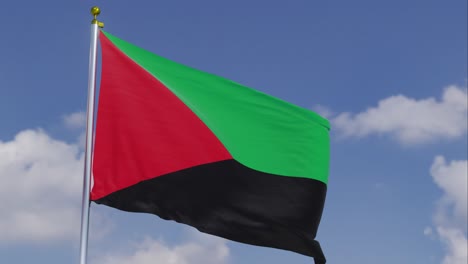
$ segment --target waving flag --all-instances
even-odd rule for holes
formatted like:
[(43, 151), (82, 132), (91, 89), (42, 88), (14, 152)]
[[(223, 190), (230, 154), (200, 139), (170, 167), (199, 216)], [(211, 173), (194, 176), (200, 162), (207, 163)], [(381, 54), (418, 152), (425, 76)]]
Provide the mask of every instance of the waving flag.
[(329, 122), (315, 113), (246, 87), (232, 81), (185, 66), (158, 56), (104, 32), (100, 33), (102, 55), (102, 72), (97, 121), (93, 167), (94, 183), (91, 195), (93, 201), (126, 211), (151, 213), (168, 220), (172, 220), (195, 227), (202, 232), (249, 244), (284, 249), (314, 257), (317, 264), (326, 262), (319, 244), (315, 239), (322, 213), (327, 189), (329, 158)]

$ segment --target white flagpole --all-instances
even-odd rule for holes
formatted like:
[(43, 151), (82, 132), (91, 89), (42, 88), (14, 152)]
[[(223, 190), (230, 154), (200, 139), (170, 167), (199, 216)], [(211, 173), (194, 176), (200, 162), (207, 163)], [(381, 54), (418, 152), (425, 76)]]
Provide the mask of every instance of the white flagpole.
[(87, 110), (87, 120), (86, 137), (85, 156), (83, 189), (82, 202), (81, 224), (80, 257), (80, 264), (86, 264), (87, 260), (87, 252), (89, 224), (90, 202), (90, 189), (91, 177), (94, 129), (94, 119), (96, 80), (97, 43), (99, 31), (99, 27), (103, 27), (103, 23), (98, 21), (97, 17), (100, 13), (99, 7), (91, 7), (91, 13), (94, 17), (91, 23), (91, 35), (89, 63), (88, 95)]

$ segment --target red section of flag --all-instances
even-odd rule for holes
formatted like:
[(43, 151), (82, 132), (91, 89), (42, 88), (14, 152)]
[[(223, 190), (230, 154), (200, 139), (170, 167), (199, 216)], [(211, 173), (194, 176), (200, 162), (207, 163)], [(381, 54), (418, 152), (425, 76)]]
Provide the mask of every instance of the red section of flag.
[(216, 136), (211, 131), (186, 105), (158, 80), (124, 54), (101, 33), (100, 38), (102, 54), (102, 76), (97, 120), (93, 168), (94, 185), (91, 194), (91, 200), (96, 200), (114, 192), (133, 185), (141, 181), (195, 166), (223, 160), (232, 159), (232, 157)]

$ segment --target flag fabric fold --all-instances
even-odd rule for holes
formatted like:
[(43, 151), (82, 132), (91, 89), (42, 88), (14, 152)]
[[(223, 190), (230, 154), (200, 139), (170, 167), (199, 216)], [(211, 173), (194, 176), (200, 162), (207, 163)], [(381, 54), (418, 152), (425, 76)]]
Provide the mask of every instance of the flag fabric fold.
[(172, 220), (192, 226), (203, 232), (243, 243), (287, 250), (314, 257), (317, 264), (326, 263), (319, 243), (315, 239), (324, 206), (327, 187), (329, 159), (329, 122), (315, 113), (220, 77), (179, 64), (151, 53), (105, 32), (101, 32), (102, 68), (96, 129), (93, 165), (93, 186), (90, 200), (125, 211), (151, 213), (168, 220)]

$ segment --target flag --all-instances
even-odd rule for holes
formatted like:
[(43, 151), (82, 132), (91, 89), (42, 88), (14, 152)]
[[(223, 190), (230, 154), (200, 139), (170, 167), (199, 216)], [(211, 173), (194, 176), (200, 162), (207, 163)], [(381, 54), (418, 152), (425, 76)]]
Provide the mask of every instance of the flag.
[(319, 243), (315, 239), (322, 213), (327, 189), (329, 158), (329, 122), (315, 113), (220, 77), (185, 66), (156, 55), (101, 30), (102, 69), (94, 149), (92, 201), (126, 211), (151, 213), (167, 220), (172, 220), (192, 226), (203, 232), (243, 243), (287, 250), (314, 257), (317, 264), (326, 262)]

